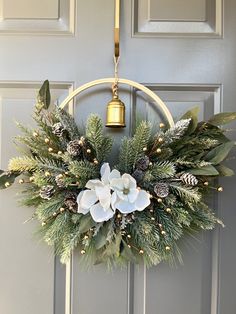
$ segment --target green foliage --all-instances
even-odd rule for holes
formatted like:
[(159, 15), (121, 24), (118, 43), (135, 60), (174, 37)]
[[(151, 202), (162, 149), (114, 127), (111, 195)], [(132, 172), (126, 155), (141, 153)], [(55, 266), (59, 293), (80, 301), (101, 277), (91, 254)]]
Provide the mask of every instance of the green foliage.
[(34, 158), (26, 156), (22, 156), (24, 157), (17, 157), (10, 159), (8, 167), (9, 171), (16, 172), (22, 172), (20, 173), (27, 172), (31, 172), (37, 168), (37, 160), (34, 159)]
[(233, 147), (234, 147), (235, 143), (233, 142), (228, 142), (223, 144), (222, 144), (218, 146), (212, 150), (206, 155), (205, 159), (210, 162), (214, 165), (216, 165), (223, 161), (227, 156)]
[(165, 161), (161, 161), (156, 163), (146, 172), (145, 177), (145, 179), (143, 180), (151, 181), (159, 179), (163, 179), (170, 178), (174, 176), (176, 172), (174, 163), (173, 162)]
[(20, 205), (25, 206), (37, 208), (42, 202), (42, 198), (39, 196), (39, 192), (38, 187), (34, 186), (28, 186), (26, 190), (22, 191), (22, 197), (19, 202)]
[(188, 205), (193, 204), (200, 202), (201, 198), (201, 194), (199, 192), (197, 188), (190, 187), (188, 186), (184, 186), (180, 184), (176, 183), (171, 183), (170, 186), (173, 191), (173, 193), (175, 193), (179, 196), (182, 201), (188, 204)]
[(132, 139), (131, 148), (133, 151), (133, 158), (132, 162), (134, 167), (138, 159), (143, 153), (143, 149), (148, 146), (151, 134), (151, 125), (149, 122), (143, 121), (137, 126), (137, 127), (134, 135)]
[(5, 189), (10, 186), (15, 182), (15, 179), (21, 174), (18, 172), (3, 172), (1, 169), (0, 182), (0, 189)]
[[(17, 123), (18, 128), (23, 132), (23, 135), (19, 136), (16, 137), (16, 141), (24, 145), (28, 148), (28, 152), (27, 155), (31, 155), (31, 153), (34, 157), (37, 156), (41, 158), (52, 158), (52, 154), (48, 151), (49, 146), (45, 143), (46, 133), (45, 135), (45, 130), (41, 129), (40, 133), (33, 130), (31, 130), (24, 126), (19, 123)], [(47, 134), (52, 141), (51, 146), (55, 152), (56, 152), (62, 148), (58, 145), (60, 145), (58, 140), (55, 140), (55, 137), (50, 133), (51, 134)], [(34, 133), (38, 134), (36, 135), (38, 136), (34, 136)]]
[(63, 208), (63, 197), (60, 195), (56, 196), (58, 197), (52, 199), (52, 200), (43, 201), (39, 204), (35, 213), (39, 221), (42, 222), (46, 221), (50, 218), (53, 217), (53, 213), (57, 213), (62, 206)]
[[(147, 266), (156, 265), (162, 261), (168, 261), (172, 264), (183, 261), (178, 245), (179, 240), (186, 234), (193, 234), (197, 231), (212, 229), (217, 224), (223, 224), (205, 203), (205, 197), (211, 190), (214, 179), (220, 176), (232, 176), (234, 171), (222, 164), (235, 144), (226, 137), (224, 130), (218, 127), (236, 119), (236, 113), (217, 114), (207, 122), (198, 122), (198, 108), (191, 109), (171, 128), (159, 131), (156, 135), (151, 135), (151, 124), (143, 120), (137, 127), (133, 136), (123, 138), (119, 152), (119, 162), (116, 167), (122, 174), (127, 173), (134, 176), (140, 189), (144, 189), (152, 195), (151, 204), (142, 211), (137, 211), (124, 215), (117, 210), (109, 221), (98, 223), (94, 221), (89, 212), (85, 215), (76, 211), (76, 199), (80, 192), (86, 189), (86, 183), (92, 179), (100, 179), (100, 169), (103, 162), (107, 160), (112, 146), (112, 140), (105, 135), (102, 120), (96, 115), (91, 115), (88, 120), (85, 134), (81, 134), (72, 116), (62, 109), (47, 110), (50, 104), (49, 82), (45, 81), (39, 92), (38, 102), (34, 116), (38, 128), (34, 131), (22, 125), (18, 125), (24, 134), (17, 139), (27, 148), (23, 155), (10, 160), (8, 172), (0, 171), (0, 189), (10, 186), (18, 175), (24, 174), (26, 184), (21, 203), (35, 208), (33, 216), (42, 224), (38, 232), (48, 244), (53, 246), (56, 254), (60, 255), (62, 262), (66, 262), (70, 257), (73, 250), (80, 249), (82, 256), (81, 260), (86, 267), (104, 262), (109, 267), (126, 265), (130, 261), (138, 263), (143, 261)], [(74, 155), (67, 151), (68, 143), (72, 140), (77, 140), (78, 154)], [(55, 132), (54, 125), (59, 122), (63, 128), (62, 135)], [(183, 174), (193, 174), (195, 181), (182, 179)], [(208, 188), (203, 182), (208, 181)]]
[(55, 110), (55, 116), (69, 134), (71, 141), (80, 137), (80, 133), (78, 128), (73, 117), (63, 109), (56, 107)]
[(90, 215), (86, 215), (82, 217), (81, 217), (78, 231), (81, 233), (85, 233), (86, 232), (95, 225), (95, 223)]
[(214, 215), (208, 210), (209, 211), (203, 210), (197, 210), (192, 213), (192, 221), (191, 225), (198, 228), (200, 230), (211, 230), (216, 226), (214, 225), (218, 222)]
[(119, 157), (119, 163), (117, 167), (122, 173), (129, 173), (132, 168), (133, 164), (133, 150), (131, 149), (132, 145), (132, 139), (126, 138), (126, 137), (122, 139)]
[(213, 125), (218, 126), (230, 123), (231, 122), (236, 120), (236, 112), (227, 112), (223, 113), (220, 113), (215, 115), (207, 121), (209, 122), (209, 123)]
[(190, 119), (191, 119), (191, 120), (188, 127), (187, 133), (191, 133), (190, 134), (194, 132), (197, 126), (198, 122), (199, 107), (197, 107), (199, 106), (195, 107), (185, 113), (181, 118), (181, 120)]
[(37, 98), (38, 102), (36, 105), (36, 109), (40, 112), (43, 109), (48, 109), (50, 105), (51, 99), (50, 91), (49, 82), (48, 80), (45, 80), (39, 91), (38, 96)]
[(224, 165), (220, 164), (221, 165), (216, 166), (216, 168), (220, 176), (232, 176), (234, 175), (234, 171), (233, 170), (229, 168)]
[(211, 165), (207, 165), (199, 168), (188, 169), (188, 172), (193, 174), (193, 175), (210, 176), (217, 176), (219, 173), (215, 167)]
[(119, 161), (117, 168), (123, 173), (124, 172), (130, 173), (135, 166), (135, 165), (137, 161), (143, 154), (143, 149), (147, 147), (148, 146), (151, 134), (151, 126), (149, 122), (143, 121), (137, 126), (134, 135), (131, 139), (125, 138), (123, 139), (120, 150)]
[(92, 163), (89, 162), (85, 160), (84, 161), (80, 160), (82, 161), (72, 161), (69, 165), (69, 169), (70, 173), (74, 176), (79, 180), (81, 184), (85, 185), (88, 180), (99, 177), (99, 174), (98, 167)]
[(180, 139), (185, 133), (187, 131), (191, 121), (191, 119), (185, 119), (179, 121), (172, 127), (166, 131), (163, 135), (164, 142), (165, 144), (169, 144), (175, 141)]
[(112, 146), (112, 139), (106, 136), (104, 136), (103, 131), (103, 124), (101, 119), (99, 116), (92, 114), (89, 118), (87, 122), (86, 131), (86, 138), (92, 147), (95, 152), (96, 158), (97, 159), (99, 163), (103, 162), (107, 157), (111, 150)]

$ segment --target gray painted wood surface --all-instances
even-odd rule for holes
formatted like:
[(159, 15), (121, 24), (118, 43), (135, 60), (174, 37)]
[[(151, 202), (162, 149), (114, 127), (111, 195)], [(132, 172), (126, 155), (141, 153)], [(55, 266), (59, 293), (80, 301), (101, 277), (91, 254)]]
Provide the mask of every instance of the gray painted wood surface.
[[(0, 194), (1, 217), (0, 222), (0, 313), (11, 314), (73, 314), (234, 314), (236, 306), (235, 289), (235, 274), (236, 254), (234, 242), (236, 224), (234, 197), (236, 177), (221, 181), (225, 189), (224, 193), (214, 197), (213, 203), (226, 225), (225, 229), (218, 228), (212, 233), (201, 234), (197, 241), (189, 240), (182, 244), (184, 255), (184, 265), (172, 270), (163, 264), (147, 270), (142, 266), (130, 266), (125, 270), (116, 270), (112, 273), (107, 273), (103, 266), (97, 266), (89, 273), (83, 272), (78, 265), (78, 253), (74, 254), (71, 265), (61, 266), (52, 256), (53, 251), (32, 236), (35, 227), (34, 223), (22, 224), (30, 215), (32, 210), (17, 207), (15, 194), (17, 187)], [(197, 13), (192, 11), (197, 1), (191, 0), (193, 7), (189, 6), (189, 0), (180, 0), (185, 9), (183, 16), (180, 10), (173, 11), (177, 1), (123, 0), (121, 14), (121, 51), (120, 76), (144, 83), (157, 93), (168, 105), (173, 115), (177, 117), (189, 107), (199, 104), (202, 118), (206, 118), (215, 112), (236, 110), (235, 100), (236, 70), (235, 52), (236, 48), (236, 2), (232, 0), (206, 0)], [(53, 82), (53, 99), (59, 103), (71, 89), (93, 79), (113, 76), (113, 0), (79, 1), (74, 9), (75, 1), (64, 0), (60, 2), (62, 20), (51, 19), (59, 12), (45, 9), (45, 20), (35, 18), (35, 10), (29, 7), (26, 13), (27, 19), (19, 20), (14, 8), (7, 7), (7, 13), (11, 20), (0, 20), (0, 67), (1, 129), (0, 133), (1, 155), (1, 167), (6, 167), (8, 158), (14, 155), (15, 151), (10, 139), (17, 133), (13, 119), (20, 120), (30, 124), (30, 114), (37, 88), (46, 77)], [(129, 134), (135, 115), (149, 117), (155, 122), (160, 120), (158, 113), (142, 94), (125, 87), (120, 94), (127, 107), (127, 128), (121, 132), (108, 131), (118, 140), (123, 134)], [(110, 99), (110, 89), (103, 87), (86, 92), (77, 99), (75, 111), (76, 120), (83, 123), (90, 112), (97, 112), (105, 118), (105, 105)], [(235, 169), (235, 160), (228, 163)]]

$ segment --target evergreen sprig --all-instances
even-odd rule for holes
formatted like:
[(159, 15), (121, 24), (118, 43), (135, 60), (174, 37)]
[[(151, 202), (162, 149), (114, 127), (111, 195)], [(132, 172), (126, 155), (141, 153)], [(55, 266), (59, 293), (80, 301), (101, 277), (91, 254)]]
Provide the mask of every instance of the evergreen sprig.
[(63, 125), (64, 129), (68, 131), (71, 141), (80, 137), (80, 132), (77, 126), (73, 117), (66, 111), (57, 107), (55, 109), (55, 116), (59, 122)]
[(89, 118), (87, 122), (86, 131), (86, 138), (92, 147), (95, 152), (96, 157), (99, 163), (103, 162), (107, 157), (111, 150), (112, 146), (112, 139), (104, 135), (103, 130), (103, 124), (101, 119), (99, 116), (92, 114)]
[(144, 153), (145, 147), (146, 149), (148, 145), (150, 140), (151, 132), (151, 125), (149, 122), (143, 121), (137, 126), (133, 137), (129, 139), (125, 137), (122, 141), (120, 150), (119, 161), (117, 167), (121, 172), (125, 172), (130, 173), (134, 168), (137, 161)]

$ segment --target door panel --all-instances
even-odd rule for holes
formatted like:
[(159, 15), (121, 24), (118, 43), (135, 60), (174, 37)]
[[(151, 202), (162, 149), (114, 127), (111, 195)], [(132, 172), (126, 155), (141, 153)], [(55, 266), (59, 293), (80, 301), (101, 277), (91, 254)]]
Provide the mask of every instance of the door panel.
[[(57, 300), (62, 306), (64, 314), (65, 302), (65, 293), (63, 294), (65, 282), (65, 270), (54, 258), (53, 253), (53, 249), (48, 247), (34, 234), (37, 227), (37, 222), (31, 222), (25, 223), (32, 217), (33, 209), (19, 207), (20, 196), (18, 194), (19, 188), (17, 184), (8, 190), (4, 190), (0, 195), (0, 204), (2, 213), (0, 223), (0, 249), (2, 253), (0, 263), (0, 312), (8, 314), (23, 313), (42, 313), (49, 314), (53, 313), (54, 305), (54, 293)], [(2, 168), (6, 168), (9, 159), (19, 153), (11, 140), (20, 133), (15, 121), (19, 121), (25, 126), (33, 124), (31, 117), (37, 91), (41, 83), (19, 82), (1, 82), (0, 87), (1, 102), (0, 105), (0, 115), (1, 127), (0, 131), (1, 145), (0, 163)], [(52, 96), (53, 102), (57, 102), (61, 97), (65, 97), (71, 87), (70, 83), (58, 84), (52, 84)], [(53, 284), (60, 285), (60, 292)]]
[[(235, 236), (234, 194), (236, 179), (232, 178), (220, 182), (225, 188), (225, 193), (214, 196), (213, 205), (226, 224), (226, 228), (200, 235), (196, 240), (188, 239), (187, 243), (182, 243), (184, 265), (171, 269), (165, 263), (147, 270), (142, 266), (129, 265), (127, 269), (107, 272), (103, 265), (96, 266), (88, 273), (80, 268), (78, 251), (74, 253), (69, 264), (63, 267), (52, 256), (52, 250), (32, 236), (36, 225), (22, 223), (31, 216), (32, 210), (17, 207), (15, 195), (18, 186), (0, 194), (2, 212), (0, 250), (5, 253), (1, 259), (0, 312), (8, 314), (54, 313), (59, 314), (158, 314), (180, 313), (185, 314), (235, 314), (236, 301), (232, 294), (235, 284), (235, 274), (236, 254), (232, 240)], [(235, 55), (236, 45), (235, 40), (236, 2), (231, 0), (204, 0), (198, 1), (122, 0), (121, 19), (121, 48), (120, 75), (144, 84), (153, 90), (166, 102), (174, 117), (178, 117), (189, 108), (198, 105), (200, 109), (200, 117), (205, 119), (217, 112), (236, 110), (235, 102), (236, 66)], [(47, 78), (52, 82), (53, 101), (60, 104), (71, 88), (92, 80), (113, 75), (113, 28), (114, 10), (113, 1), (107, 0), (71, 0), (53, 1), (43, 10), (30, 7), (21, 11), (16, 9), (14, 0), (9, 1), (1, 0), (0, 5), (1, 20), (0, 25), (0, 70), (1, 122), (0, 142), (1, 156), (1, 167), (6, 167), (8, 158), (16, 154), (10, 138), (18, 133), (13, 123), (14, 119), (30, 124), (30, 115), (39, 82)], [(122, 130), (106, 130), (115, 140), (112, 157), (115, 161), (119, 140), (122, 136), (131, 134), (136, 116), (149, 118), (156, 124), (163, 120), (153, 104), (141, 92), (122, 86), (120, 95), (127, 108), (126, 118), (127, 128)], [(104, 86), (85, 92), (76, 99), (74, 105), (74, 114), (77, 122), (84, 124), (89, 113), (97, 112), (105, 119), (106, 104), (111, 98), (110, 86)], [(228, 164), (235, 169), (235, 162), (229, 159)], [(18, 1), (24, 6), (27, 0)]]
[(17, 34), (21, 36), (26, 34), (47, 35), (73, 35), (75, 31), (75, 16), (76, 12), (75, 10), (76, 0), (49, 0), (51, 1), (44, 0), (40, 1), (34, 0), (0, 0), (0, 34)]
[(160, 37), (171, 37), (175, 36), (188, 37), (220, 37), (222, 34), (222, 24), (223, 4), (223, 0), (193, 0), (189, 1), (183, 0), (133, 0), (133, 32), (134, 36), (151, 37), (149, 36)]

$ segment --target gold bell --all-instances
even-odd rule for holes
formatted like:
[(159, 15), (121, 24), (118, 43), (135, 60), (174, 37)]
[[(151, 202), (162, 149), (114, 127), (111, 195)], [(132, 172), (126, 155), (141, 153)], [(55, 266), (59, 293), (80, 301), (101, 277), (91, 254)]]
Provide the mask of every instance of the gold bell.
[(108, 103), (107, 108), (107, 120), (106, 127), (116, 128), (120, 128), (125, 127), (125, 106), (123, 102), (119, 99), (119, 97), (113, 94), (113, 96), (112, 100)]

